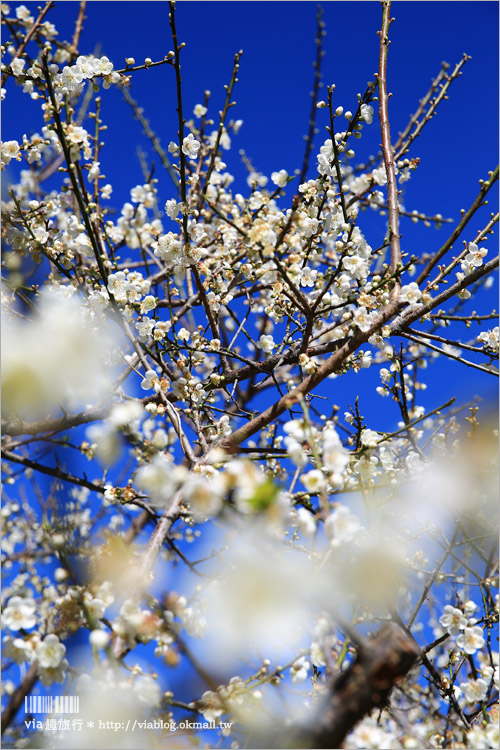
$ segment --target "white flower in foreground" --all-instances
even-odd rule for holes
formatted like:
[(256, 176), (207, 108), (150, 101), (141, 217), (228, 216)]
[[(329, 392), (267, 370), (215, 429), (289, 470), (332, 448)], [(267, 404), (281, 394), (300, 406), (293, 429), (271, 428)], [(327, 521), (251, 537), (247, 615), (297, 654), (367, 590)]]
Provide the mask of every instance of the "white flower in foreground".
[(317, 493), (321, 491), (325, 485), (325, 478), (322, 470), (314, 469), (305, 474), (300, 477), (302, 483), (308, 492)]
[(369, 330), (374, 323), (377, 316), (376, 310), (368, 313), (365, 307), (362, 306), (356, 309), (354, 313), (353, 318), (354, 323), (361, 331), (365, 332), (369, 331)]
[(301, 270), (300, 277), (300, 285), (303, 287), (310, 287), (314, 286), (318, 272), (316, 269), (312, 269), (307, 266)]
[(474, 626), (472, 627), (466, 627), (456, 640), (457, 646), (468, 654), (473, 655), (476, 651), (484, 646), (485, 642), (482, 630), (480, 626)]
[(486, 681), (480, 678), (479, 679), (470, 681), (466, 683), (461, 683), (460, 687), (468, 703), (473, 704), (484, 699), (486, 697), (488, 690), (488, 685)]
[(54, 634), (49, 634), (44, 639), (44, 640), (38, 643), (35, 650), (40, 667), (45, 669), (52, 668), (58, 668), (66, 652), (66, 647), (60, 642), (58, 637)]
[(374, 111), (373, 107), (369, 105), (365, 104), (363, 104), (360, 109), (360, 113), (362, 118), (367, 124), (371, 124), (372, 122)]
[(141, 417), (144, 411), (142, 403), (137, 401), (130, 400), (128, 401), (114, 405), (109, 416), (108, 420), (115, 428), (122, 428), (130, 424)]
[(499, 347), (499, 328), (497, 325), (494, 329), (482, 332), (476, 338), (483, 343), (487, 347), (493, 351), (498, 353)]
[(372, 171), (372, 176), (375, 183), (381, 186), (385, 185), (387, 181), (387, 174), (386, 169), (384, 165)]
[(303, 656), (298, 659), (290, 668), (290, 673), (291, 679), (294, 684), (298, 683), (303, 682), (307, 679), (309, 671), (311, 667), (311, 663)]
[(34, 653), (32, 645), (30, 641), (26, 641), (22, 638), (14, 638), (11, 636), (4, 636), (2, 643), (3, 647), (3, 654), (5, 659), (11, 659), (18, 664), (31, 661)]
[(368, 266), (365, 260), (364, 260), (358, 256), (353, 255), (345, 257), (342, 262), (343, 269), (347, 271), (350, 276), (357, 279), (366, 278), (368, 270)]
[(483, 259), (487, 254), (488, 250), (484, 247), (479, 247), (474, 243), (469, 243), (468, 252), (463, 261), (461, 267), (465, 272), (469, 272), (475, 268), (481, 267), (483, 263)]
[(1, 157), (3, 161), (7, 164), (13, 159), (17, 158), (20, 152), (20, 147), (18, 142), (14, 140), (3, 142), (1, 144)]
[(469, 600), (464, 603), (464, 611), (467, 616), (468, 617), (472, 617), (478, 608), (478, 606), (474, 601), (470, 600)]
[(24, 60), (17, 58), (11, 62), (10, 66), (14, 76), (18, 76), (22, 74), (23, 73), (23, 69), (26, 63), (25, 60)]
[(349, 453), (344, 449), (339, 436), (334, 427), (326, 426), (322, 433), (322, 456), (324, 468), (332, 473), (330, 476), (330, 483), (338, 486), (342, 484), (342, 475), (349, 462)]
[(305, 537), (311, 537), (315, 534), (316, 530), (316, 522), (312, 513), (303, 507), (299, 507), (296, 512), (298, 529), (300, 534)]
[(166, 201), (165, 207), (165, 211), (168, 216), (173, 220), (176, 218), (182, 206), (182, 203), (177, 201), (173, 198)]
[(199, 709), (206, 721), (215, 722), (221, 717), (225, 710), (222, 700), (217, 693), (210, 691), (203, 692), (203, 694), (199, 703)]
[(419, 302), (422, 296), (421, 290), (416, 282), (411, 282), (410, 284), (403, 286), (401, 290), (400, 297), (401, 301), (407, 302), (409, 304), (415, 304)]
[(357, 517), (344, 505), (339, 505), (328, 517), (325, 522), (325, 532), (329, 538), (332, 546), (338, 546), (347, 542), (350, 542), (357, 537), (359, 533), (363, 528)]
[(141, 388), (145, 390), (154, 389), (157, 393), (161, 389), (159, 377), (157, 373), (153, 370), (149, 370), (145, 372), (145, 376), (141, 382)]
[(146, 704), (151, 707), (157, 706), (160, 703), (162, 692), (160, 687), (155, 679), (148, 675), (143, 675), (138, 678), (133, 687), (134, 692), (138, 697), (140, 702)]
[(451, 605), (446, 605), (444, 608), (444, 613), (439, 620), (439, 622), (446, 631), (452, 635), (456, 635), (467, 626), (467, 619), (460, 609), (456, 608)]
[(376, 446), (381, 439), (381, 436), (376, 432), (370, 429), (364, 429), (361, 435), (361, 442), (363, 446), (371, 448)]
[(95, 628), (97, 629), (92, 630), (89, 636), (89, 641), (92, 646), (93, 647), (100, 650), (106, 648), (109, 643), (110, 639), (108, 632), (100, 628)]
[(279, 187), (285, 187), (287, 183), (288, 177), (288, 173), (283, 168), (278, 172), (273, 172), (271, 175), (271, 181)]
[(258, 343), (257, 347), (262, 350), (266, 353), (270, 353), (276, 346), (272, 336), (270, 335), (261, 335)]
[(138, 488), (148, 493), (154, 501), (163, 504), (167, 503), (171, 500), (176, 483), (179, 477), (179, 472), (175, 470), (170, 460), (163, 454), (157, 453), (150, 462), (142, 466), (138, 471), (136, 475), (135, 483)]
[(225, 490), (225, 485), (217, 472), (210, 476), (191, 474), (183, 486), (182, 491), (184, 500), (189, 503), (194, 519), (200, 521), (205, 519), (209, 516), (214, 516), (218, 514), (222, 507)]
[(2, 613), (2, 623), (11, 630), (29, 629), (35, 626), (36, 622), (36, 606), (34, 600), (30, 598), (24, 598), (17, 596), (13, 596), (9, 601), (7, 606)]
[(39, 317), (25, 322), (4, 317), (2, 344), (2, 408), (4, 413), (16, 412), (21, 415), (28, 415), (32, 419), (39, 415), (44, 416), (62, 405), (71, 410), (103, 395), (109, 383), (108, 372), (104, 364), (111, 341), (105, 329), (89, 319), (89, 308), (79, 303), (77, 296), (68, 299), (62, 292), (46, 290), (40, 294)]
[(55, 683), (61, 684), (65, 681), (69, 665), (67, 659), (63, 659), (56, 667), (43, 667), (39, 665), (38, 674), (41, 683), (45, 686), (50, 686)]
[(195, 139), (191, 132), (183, 141), (182, 148), (182, 152), (186, 155), (191, 159), (196, 159), (201, 144)]
[(272, 648), (281, 655), (276, 658), (290, 658), (302, 638), (305, 625), (317, 606), (322, 608), (323, 598), (332, 599), (331, 582), (326, 583), (322, 577), (314, 574), (311, 562), (306, 556), (293, 549), (286, 548), (266, 531), (266, 527), (260, 523), (247, 523), (232, 530), (228, 548), (221, 560), (220, 577), (202, 593), (207, 600), (206, 654), (220, 667), (223, 663), (229, 665), (238, 663), (243, 655), (247, 658), (254, 648), (270, 654)]

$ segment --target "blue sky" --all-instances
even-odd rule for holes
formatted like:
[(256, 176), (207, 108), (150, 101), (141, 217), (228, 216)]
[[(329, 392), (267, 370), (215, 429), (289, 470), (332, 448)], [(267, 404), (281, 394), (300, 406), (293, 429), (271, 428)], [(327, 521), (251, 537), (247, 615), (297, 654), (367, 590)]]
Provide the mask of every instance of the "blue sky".
[[(420, 167), (405, 188), (405, 208), (457, 219), (461, 208), (467, 208), (478, 193), (478, 181), (497, 165), (498, 99), (498, 6), (496, 2), (397, 2), (393, 2), (388, 76), (392, 137), (402, 130), (445, 60), (453, 66), (464, 52), (472, 56), (434, 120), (425, 129), (409, 156), (421, 157)], [(315, 50), (316, 2), (191, 2), (179, 0), (176, 15), (179, 40), (187, 43), (181, 55), (185, 112), (188, 119), (195, 104), (202, 102), (205, 89), (212, 90), (210, 110), (216, 120), (225, 95), (223, 84), (229, 81), (235, 51), (244, 50), (231, 116), (244, 122), (231, 152), (225, 153), (228, 169), (236, 175), (236, 189), (247, 192), (238, 150), (244, 148), (256, 168), (269, 176), (272, 171), (300, 167), (309, 114)], [(362, 93), (377, 69), (381, 5), (377, 2), (325, 2), (323, 6), (326, 31), (323, 83), (336, 83), (335, 102), (347, 109), (355, 109), (357, 92)], [(88, 2), (80, 51), (108, 56), (119, 69), (127, 56), (133, 56), (140, 65), (146, 56), (159, 61), (171, 48), (167, 2)], [(102, 116), (108, 125), (100, 166), (115, 189), (110, 203), (118, 209), (129, 199), (129, 189), (144, 180), (135, 149), (140, 143), (150, 160), (156, 158), (118, 90), (103, 92)], [(173, 69), (167, 65), (133, 74), (132, 92), (164, 146), (177, 138), (175, 85)], [(493, 399), (496, 389), (495, 379), (446, 360), (435, 366), (427, 379), (429, 390), (425, 397), (428, 409), (438, 406), (450, 396), (450, 381), (460, 402), (476, 394)], [(374, 429), (386, 429), (398, 419), (398, 407), (372, 393), (376, 373), (363, 371), (342, 381), (342, 394), (337, 395), (340, 380), (327, 382), (323, 390), (343, 406), (362, 393), (362, 411), (375, 420)], [(22, 134), (39, 131), (42, 125), (40, 106), (9, 83), (3, 110), (2, 139), (21, 139)], [(426, 229), (402, 218), (401, 226), (403, 251), (420, 254), (441, 247), (453, 225)], [(48, 17), (59, 28), (59, 38), (71, 39), (79, 2), (57, 2)], [(365, 129), (356, 149), (361, 160), (378, 150), (380, 137), (376, 122)], [(384, 224), (370, 212), (361, 216), (360, 224), (373, 248), (383, 239)], [(497, 203), (497, 191), (491, 191), (490, 208), (481, 210), (463, 238), (471, 240)], [(161, 203), (175, 195), (167, 174), (157, 165)], [(326, 110), (319, 110), (316, 153), (326, 136)], [(492, 288), (484, 301), (470, 307), (488, 313), (496, 303), (496, 290)], [(25, 3), (35, 15), (37, 3)], [(496, 242), (487, 243), (492, 257)], [(315, 173), (315, 159), (311, 160), (311, 178)]]

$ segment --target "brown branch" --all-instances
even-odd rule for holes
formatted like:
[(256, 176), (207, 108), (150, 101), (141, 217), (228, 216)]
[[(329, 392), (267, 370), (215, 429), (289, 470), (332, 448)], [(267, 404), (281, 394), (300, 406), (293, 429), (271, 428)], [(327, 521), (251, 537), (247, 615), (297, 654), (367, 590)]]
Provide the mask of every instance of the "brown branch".
[(377, 320), (367, 332), (358, 331), (341, 346), (313, 373), (303, 380), (299, 386), (281, 398), (277, 402), (243, 426), (229, 436), (217, 441), (213, 445), (224, 450), (231, 451), (242, 442), (273, 421), (307, 394), (327, 377), (341, 367), (348, 358), (352, 354), (386, 323), (395, 315), (402, 305), (399, 301), (394, 301), (389, 304), (380, 314)]
[(358, 722), (376, 708), (382, 708), (387, 701), (394, 685), (408, 673), (420, 655), (414, 640), (409, 638), (396, 624), (389, 624), (384, 626), (370, 639), (363, 643), (353, 664), (333, 682), (330, 697), (324, 711), (319, 714), (319, 725), (312, 736), (310, 748), (340, 748), (345, 738)]
[(13, 417), (2, 421), (2, 434), (14, 436), (23, 435), (36, 435), (48, 432), (56, 432), (103, 419), (109, 414), (109, 405), (105, 407), (99, 406), (93, 407), (85, 411), (72, 415), (66, 414), (62, 417), (31, 422), (25, 422), (19, 419)]
[[(10, 62), (10, 66), (14, 60), (19, 58), (23, 54), (26, 47), (47, 13), (54, 4), (54, 0), (50, 0), (42, 10), (17, 50), (14, 56)], [(1, 80), (1, 86), (3, 87), (10, 73), (9, 72), (5, 72)]]
[(313, 63), (314, 71), (314, 78), (313, 89), (311, 93), (312, 102), (311, 103), (311, 109), (309, 119), (309, 129), (306, 138), (306, 143), (301, 171), (299, 179), (299, 185), (304, 182), (308, 171), (310, 156), (312, 149), (315, 131), (317, 110), (317, 103), (321, 78), (321, 61), (325, 53), (322, 48), (322, 41), (325, 34), (324, 28), (325, 24), (323, 20), (323, 11), (321, 5), (318, 5), (317, 12), (317, 31), (315, 40), (316, 48), (316, 58)]
[(4, 459), (24, 466), (39, 472), (89, 489), (103, 494), (106, 491), (103, 485), (97, 484), (63, 471), (57, 468), (49, 467), (27, 458), (15, 454), (10, 451), (2, 450), (1, 454)]
[(492, 375), (499, 376), (498, 370), (488, 366), (480, 365), (465, 359), (465, 358), (451, 352), (449, 352), (422, 339), (405, 331), (399, 331), (397, 335), (407, 339), (449, 358), (459, 362), (467, 366)]
[[(449, 88), (455, 79), (462, 74), (461, 69), (468, 60), (471, 59), (468, 55), (464, 54), (461, 60), (456, 64), (454, 69), (449, 76), (445, 75), (446, 81), (440, 88), (438, 95), (432, 102), (425, 116), (421, 121), (416, 123), (416, 128), (402, 144), (395, 147), (395, 160), (398, 160), (407, 153), (412, 143), (421, 133), (424, 127), (432, 118), (436, 113), (437, 108), (442, 101), (448, 98), (447, 93)], [(450, 66), (445, 63), (444, 65)]]
[(76, 57), (78, 54), (79, 43), (82, 31), (85, 18), (85, 13), (87, 1), (85, 0), (81, 0), (79, 7), (79, 10), (75, 25), (75, 29), (71, 46), (73, 51), (73, 57)]
[(482, 204), (485, 197), (489, 190), (498, 179), (499, 173), (499, 168), (497, 164), (496, 169), (491, 173), (488, 180), (482, 183), (479, 193), (475, 200), (469, 209), (463, 216), (460, 222), (447, 240), (443, 245), (429, 261), (417, 278), (416, 283), (420, 285), (424, 280), (428, 278), (429, 274), (439, 261), (453, 245), (460, 235), (470, 220)]
[(425, 305), (409, 309), (400, 315), (392, 322), (390, 327), (392, 332), (396, 333), (426, 315), (432, 310), (498, 267), (499, 263), (499, 258), (498, 256), (484, 265), (478, 268), (463, 279), (455, 283)]
[[(390, 25), (392, 21), (390, 18), (391, 4), (390, 0), (383, 0), (383, 19), (382, 28), (380, 32), (380, 46), (378, 79), (379, 87), (379, 115), (381, 130), (383, 156), (387, 177), (389, 231), (389, 238), (391, 258), (390, 268), (392, 273), (397, 273), (401, 259), (399, 228), (399, 217), (398, 194), (395, 171), (394, 156), (391, 144), (388, 108), (387, 79), (387, 58), (389, 42), (388, 35)], [(397, 279), (391, 293), (391, 301), (398, 298), (401, 286)]]
[(23, 680), (13, 693), (8, 703), (1, 716), (1, 731), (2, 735), (14, 719), (17, 712), (22, 705), (25, 698), (32, 690), (38, 679), (37, 671), (38, 669), (38, 660), (35, 660), (30, 667)]
[(448, 62), (442, 62), (440, 71), (436, 79), (432, 80), (431, 86), (424, 98), (419, 101), (419, 106), (414, 115), (412, 115), (406, 127), (402, 133), (401, 132), (394, 146), (395, 153), (397, 153), (414, 126), (418, 125), (418, 121), (420, 117), (424, 112), (426, 107), (442, 80), (447, 78), (446, 72), (450, 66)]

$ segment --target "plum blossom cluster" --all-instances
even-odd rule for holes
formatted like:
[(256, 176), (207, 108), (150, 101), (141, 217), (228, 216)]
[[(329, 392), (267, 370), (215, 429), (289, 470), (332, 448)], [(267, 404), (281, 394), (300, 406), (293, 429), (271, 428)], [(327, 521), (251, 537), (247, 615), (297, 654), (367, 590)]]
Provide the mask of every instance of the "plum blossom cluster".
[[(332, 714), (330, 731), (338, 730), (338, 704), (346, 705), (352, 719), (338, 743), (347, 748), (494, 747), (497, 740), (498, 656), (493, 630), (498, 620), (494, 430), (475, 401), (462, 404), (433, 397), (432, 368), (465, 366), (482, 378), (496, 373), (498, 327), (486, 322), (471, 341), (462, 331), (495, 316), (487, 310), (490, 273), (496, 268), (483, 243), (495, 224), (493, 216), (459, 254), (454, 248), (462, 225), (432, 255), (433, 231), (422, 248), (408, 236), (405, 220), (443, 228), (448, 220), (404, 210), (402, 188), (420, 164), (413, 143), (460, 72), (442, 73), (399, 141), (388, 141), (384, 75), (343, 106), (331, 84), (323, 101), (315, 78), (313, 119), (301, 170), (286, 169), (278, 162), (260, 170), (240, 148), (246, 178), (240, 179), (234, 164), (243, 121), (231, 118), (241, 53), (237, 53), (222, 109), (216, 112), (208, 90), (186, 117), (184, 53), (175, 25), (176, 3), (168, 3), (173, 49), (161, 60), (125, 58), (126, 68), (104, 55), (80, 54), (79, 34), (65, 42), (46, 18), (53, 6), (38, 11), (1, 4), (6, 36), (2, 86), (18, 85), (38, 112), (39, 122), (6, 130), (0, 156), (7, 186), (2, 207), (3, 277), (2, 467), (4, 471), (2, 625), (7, 678), (3, 697), (6, 737), (14, 748), (33, 741), (16, 716), (19, 695), (38, 695), (39, 685), (80, 696), (82, 715), (99, 727), (99, 719), (153, 724), (137, 738), (141, 748), (162, 744), (156, 721), (229, 722), (217, 730), (216, 744), (236, 750), (257, 739), (262, 746), (322, 744), (317, 728)], [(363, 711), (340, 692), (361, 668), (369, 684), (371, 641), (390, 622), (407, 639), (408, 652), (419, 648), (413, 667), (397, 677), (382, 704), (373, 695)], [(143, 174), (125, 187), (107, 182), (109, 137), (103, 118), (110, 86), (118, 86), (148, 138), (138, 156)], [(131, 78), (172, 75), (177, 116), (165, 123), (149, 119), (127, 91)], [(467, 216), (476, 215), (497, 178), (492, 171)], [(364, 138), (376, 155), (356, 165), (354, 145)], [(108, 740), (96, 730), (86, 743), (103, 747)], [(401, 655), (394, 649), (388, 656), (389, 674)], [(75, 634), (82, 649), (76, 660), (71, 647)], [(131, 739), (120, 729), (115, 740), (125, 746)], [(325, 32), (318, 16), (318, 51)], [(391, 4), (383, 2), (385, 25)], [(315, 126), (328, 132), (315, 139)]]

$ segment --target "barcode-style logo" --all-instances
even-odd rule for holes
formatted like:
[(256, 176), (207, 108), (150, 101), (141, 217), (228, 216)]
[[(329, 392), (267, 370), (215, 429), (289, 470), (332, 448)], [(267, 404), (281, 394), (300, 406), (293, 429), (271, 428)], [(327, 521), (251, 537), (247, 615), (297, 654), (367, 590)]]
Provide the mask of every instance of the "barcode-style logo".
[(79, 696), (67, 695), (61, 696), (33, 696), (25, 697), (25, 710), (27, 714), (70, 714), (79, 713)]

